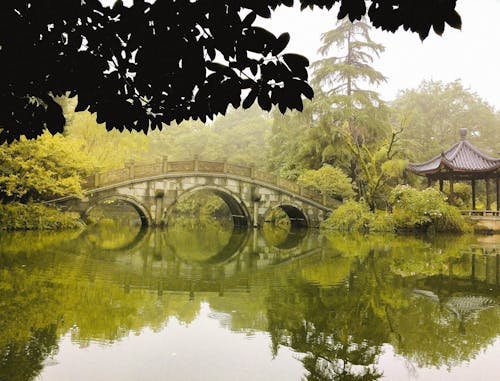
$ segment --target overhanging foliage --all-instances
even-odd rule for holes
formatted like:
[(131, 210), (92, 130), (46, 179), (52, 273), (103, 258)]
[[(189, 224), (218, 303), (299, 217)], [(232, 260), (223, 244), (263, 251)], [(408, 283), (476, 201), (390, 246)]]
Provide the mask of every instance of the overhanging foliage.
[[(228, 105), (250, 107), (255, 101), (266, 111), (276, 104), (283, 113), (287, 108), (302, 110), (302, 95), (312, 99), (313, 93), (307, 82), (308, 59), (293, 53), (282, 54), (290, 39), (287, 33), (277, 36), (255, 24), (256, 16), (270, 18), (272, 10), (283, 5), (292, 7), (294, 0), (185, 0), (149, 2), (134, 0), (133, 6), (127, 8), (118, 0), (112, 8), (103, 6), (99, 0), (48, 0), (26, 1), (5, 0), (0, 3), (0, 63), (3, 70), (0, 82), (0, 141), (16, 139), (23, 134), (29, 138), (36, 137), (46, 128), (53, 133), (62, 131), (65, 121), (61, 108), (52, 98), (69, 92), (73, 96), (78, 95), (78, 110), (89, 110), (97, 113), (98, 122), (106, 122), (108, 130), (113, 128), (144, 131), (172, 122), (191, 118), (204, 120), (226, 111)], [(454, 9), (456, 0), (397, 0), (391, 1), (373, 0), (367, 10), (365, 0), (299, 0), (302, 8), (316, 6), (329, 9), (340, 1), (339, 18), (358, 19), (367, 12), (373, 25), (393, 32), (402, 26), (425, 38), (432, 26), (439, 35), (443, 32), (445, 22), (454, 27), (460, 27), (460, 18)]]

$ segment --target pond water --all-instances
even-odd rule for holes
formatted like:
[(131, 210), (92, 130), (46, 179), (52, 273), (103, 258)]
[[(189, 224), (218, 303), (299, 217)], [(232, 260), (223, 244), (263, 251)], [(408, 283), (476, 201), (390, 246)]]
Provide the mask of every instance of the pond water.
[(496, 380), (500, 374), (500, 332), (499, 237), (464, 236), (424, 238), (393, 236), (322, 235), (318, 231), (266, 229), (262, 231), (191, 227), (177, 227), (166, 230), (147, 230), (105, 224), (99, 228), (59, 233), (0, 233), (0, 381), (31, 380), (55, 381), (100, 380), (453, 380)]

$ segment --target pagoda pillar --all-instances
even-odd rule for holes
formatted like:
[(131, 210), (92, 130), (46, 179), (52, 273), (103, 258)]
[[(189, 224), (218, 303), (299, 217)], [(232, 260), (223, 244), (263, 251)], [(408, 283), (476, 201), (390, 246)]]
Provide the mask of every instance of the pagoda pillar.
[(486, 197), (486, 210), (490, 210), (491, 208), (490, 190), (490, 182), (488, 178), (485, 179)]
[(454, 182), (464, 180), (471, 182), (472, 192), (472, 198), (471, 202), (473, 211), (477, 208), (478, 189), (477, 185), (482, 183), (485, 179), (486, 193), (486, 201), (484, 207), (489, 210), (493, 207), (495, 199), (494, 193), (496, 188), (497, 211), (500, 211), (500, 158), (491, 157), (483, 153), (477, 148), (467, 141), (467, 129), (462, 128), (460, 131), (460, 141), (447, 150), (442, 152), (431, 159), (421, 163), (412, 163), (408, 164), (408, 170), (418, 175), (427, 177), (428, 184), (430, 185), (429, 180), (439, 180), (439, 189), (443, 193), (443, 184), (446, 180), (450, 182), (448, 196), (448, 202), (453, 205), (455, 201), (454, 188)]
[(454, 182), (452, 178), (450, 178), (449, 183), (450, 183), (449, 188), (449, 203), (452, 204), (453, 204), (454, 200)]
[(497, 177), (496, 180), (496, 210), (499, 211), (500, 211), (500, 177)]
[(473, 179), (471, 180), (472, 196), (472, 210), (476, 210), (476, 184), (475, 179)]

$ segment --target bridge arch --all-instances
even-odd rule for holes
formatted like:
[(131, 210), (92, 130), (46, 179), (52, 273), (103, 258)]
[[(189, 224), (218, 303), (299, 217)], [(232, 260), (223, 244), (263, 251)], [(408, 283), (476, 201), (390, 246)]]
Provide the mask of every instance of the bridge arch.
[(249, 240), (250, 234), (248, 229), (243, 229), (233, 228), (231, 235), (227, 243), (216, 253), (212, 256), (203, 260), (193, 261), (187, 261), (180, 256), (178, 252), (174, 252), (174, 255), (182, 262), (186, 264), (198, 263), (199, 264), (210, 264), (212, 265), (225, 263), (229, 261), (239, 253), (245, 246)]
[(165, 220), (168, 225), (171, 213), (179, 201), (181, 201), (197, 192), (203, 192), (201, 191), (211, 192), (222, 199), (228, 207), (232, 217), (234, 227), (248, 227), (252, 222), (252, 217), (247, 207), (240, 197), (224, 187), (218, 186), (213, 186), (201, 185), (189, 189), (178, 195), (175, 202), (169, 206), (168, 210), (165, 211)]
[(286, 214), (290, 221), (292, 228), (306, 228), (310, 226), (310, 222), (307, 216), (303, 211), (301, 207), (292, 203), (280, 203), (273, 206), (267, 210), (264, 216), (268, 215), (272, 210), (280, 209)]
[(117, 195), (109, 195), (101, 197), (94, 199), (89, 207), (82, 213), (82, 217), (84, 220), (88, 218), (90, 212), (97, 206), (101, 203), (107, 200), (117, 200), (122, 201), (132, 206), (134, 210), (138, 213), (141, 221), (142, 227), (146, 227), (153, 226), (153, 220), (150, 213), (147, 208), (138, 201), (135, 197), (124, 195)]
[(308, 229), (296, 228), (291, 228), (287, 230), (282, 229), (281, 234), (273, 234), (273, 228), (264, 226), (262, 233), (265, 242), (269, 246), (284, 250), (288, 250), (293, 249), (299, 246), (308, 234)]

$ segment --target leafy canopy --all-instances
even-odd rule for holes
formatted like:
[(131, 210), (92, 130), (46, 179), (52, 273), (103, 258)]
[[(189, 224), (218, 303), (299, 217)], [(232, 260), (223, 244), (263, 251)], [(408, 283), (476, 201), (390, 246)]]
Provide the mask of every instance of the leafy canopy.
[[(302, 110), (302, 95), (312, 99), (313, 93), (306, 81), (308, 60), (301, 55), (283, 52), (289, 41), (288, 33), (277, 36), (255, 24), (257, 16), (268, 18), (278, 6), (293, 6), (294, 0), (198, 0), (154, 1), (134, 0), (133, 5), (126, 8), (120, 0), (112, 7), (107, 7), (97, 0), (69, 0), (60, 5), (51, 0), (23, 1), (7, 0), (0, 2), (0, 61), (3, 71), (0, 80), (0, 141), (16, 139), (23, 134), (29, 138), (37, 137), (46, 127), (51, 133), (62, 132), (65, 122), (62, 109), (53, 98), (67, 93), (78, 98), (78, 110), (88, 110), (97, 114), (97, 122), (106, 122), (108, 130), (113, 128), (143, 131), (176, 121), (192, 118), (204, 120), (226, 111), (228, 105), (248, 107), (257, 102), (262, 109), (267, 110), (276, 104), (283, 113), (287, 108)], [(299, 0), (302, 8), (316, 6), (329, 9), (340, 2), (339, 18), (348, 17), (352, 22), (368, 12), (372, 25), (395, 32), (399, 27), (419, 33), (422, 39), (427, 36), (431, 27), (439, 34), (443, 33), (445, 22), (456, 28), (460, 28), (460, 17), (455, 10), (456, 0), (418, 0), (372, 1), (367, 12), (365, 0)]]
[(424, 161), (450, 147), (459, 140), (459, 130), (465, 127), (468, 131), (468, 140), (489, 155), (495, 156), (500, 150), (500, 140), (495, 138), (498, 134), (498, 128), (500, 117), (493, 107), (486, 102), (477, 94), (466, 87), (458, 80), (447, 83), (432, 80), (422, 82), (417, 89), (409, 89), (402, 91), (392, 105), (393, 113), (396, 118), (407, 118), (407, 126), (402, 135), (406, 151), (411, 161), (419, 162)]
[(0, 203), (16, 201), (25, 202), (32, 200), (39, 201), (69, 194), (81, 194), (81, 179), (91, 170), (88, 158), (84, 153), (80, 151), (78, 145), (59, 134), (53, 136), (46, 132), (39, 138), (35, 140), (28, 140), (24, 137), (13, 143), (0, 145)]
[(318, 190), (323, 194), (343, 199), (347, 199), (353, 197), (354, 193), (351, 180), (341, 169), (326, 164), (317, 170), (307, 170), (300, 175), (298, 179), (298, 182), (303, 185)]

